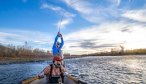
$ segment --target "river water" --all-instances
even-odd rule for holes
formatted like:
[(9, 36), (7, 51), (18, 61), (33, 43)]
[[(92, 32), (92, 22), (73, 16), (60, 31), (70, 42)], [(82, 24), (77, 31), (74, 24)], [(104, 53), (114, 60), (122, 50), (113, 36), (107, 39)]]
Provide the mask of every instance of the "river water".
[[(144, 56), (109, 56), (87, 57), (80, 58), (66, 59), (65, 62), (68, 72), (78, 78), (85, 81), (89, 84), (146, 84), (146, 56), (142, 55)], [(0, 65), (0, 84), (17, 84), (21, 83), (21, 81), (29, 77), (32, 77), (39, 73), (45, 67), (50, 63), (50, 61), (46, 61), (44, 62), (38, 62), (30, 63), (18, 64)]]

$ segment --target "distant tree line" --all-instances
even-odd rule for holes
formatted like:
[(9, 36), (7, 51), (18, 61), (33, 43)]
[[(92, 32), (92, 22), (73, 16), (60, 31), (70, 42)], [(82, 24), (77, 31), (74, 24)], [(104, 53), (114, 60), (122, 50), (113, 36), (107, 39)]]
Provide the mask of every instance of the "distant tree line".
[(128, 50), (122, 51), (124, 50), (118, 51), (112, 51), (111, 49), (111, 52), (107, 52), (105, 51), (106, 52), (101, 52), (93, 53), (86, 55), (88, 54), (83, 54), (83, 56), (113, 56), (126, 55), (146, 55), (146, 49), (134, 49), (132, 50)]
[(39, 57), (37, 58), (41, 57), (39, 58), (51, 56), (52, 54), (48, 51), (41, 50), (36, 48), (37, 49), (31, 49), (31, 47), (26, 46), (28, 45), (21, 46), (17, 46), (9, 45), (5, 46), (1, 44), (0, 45), (0, 57), (7, 57), (18, 58), (16, 57), (24, 58), (28, 58)]
[(141, 55), (145, 55), (146, 53), (146, 49), (135, 49), (133, 50), (127, 50), (126, 49), (125, 54), (132, 54), (136, 55), (140, 54)]
[[(37, 48), (35, 49), (31, 49), (31, 47), (27, 45), (27, 42), (24, 42), (26, 43), (22, 46), (18, 46), (10, 45), (5, 46), (1, 44), (0, 45), (0, 57), (2, 58), (6, 57), (11, 58), (45, 58), (52, 57), (52, 53), (49, 51), (45, 51)], [(122, 49), (119, 51), (115, 51), (111, 49), (111, 52), (100, 52), (88, 54), (76, 55), (70, 55), (69, 53), (65, 53), (64, 56), (67, 57), (73, 57), (88, 56), (109, 56), (124, 55), (145, 55), (146, 53), (146, 49), (142, 49), (126, 50)]]

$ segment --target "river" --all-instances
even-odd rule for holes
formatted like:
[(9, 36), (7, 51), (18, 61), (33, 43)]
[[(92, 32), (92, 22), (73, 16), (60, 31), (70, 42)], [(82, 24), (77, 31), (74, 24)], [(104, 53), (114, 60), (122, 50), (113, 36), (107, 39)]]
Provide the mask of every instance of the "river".
[[(65, 62), (68, 72), (78, 78), (85, 81), (89, 84), (146, 84), (146, 57), (145, 55), (139, 56), (141, 55), (133, 56), (104, 56), (92, 57), (94, 56), (89, 57), (77, 58), (70, 59), (66, 59)], [(50, 61), (45, 61), (43, 62), (37, 62), (20, 64), (16, 64), (0, 65), (0, 84), (17, 84), (21, 83), (21, 81), (29, 77), (32, 77), (39, 73), (42, 69), (50, 63)]]

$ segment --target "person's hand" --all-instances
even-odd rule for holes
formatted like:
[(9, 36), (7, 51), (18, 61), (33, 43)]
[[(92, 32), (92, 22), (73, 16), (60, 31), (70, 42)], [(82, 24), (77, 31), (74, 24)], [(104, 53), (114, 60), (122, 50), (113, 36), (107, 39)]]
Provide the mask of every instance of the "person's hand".
[(44, 72), (42, 72), (38, 74), (38, 77), (39, 79), (44, 78)]
[(38, 75), (39, 80), (40, 79), (45, 77), (42, 75)]
[(62, 34), (60, 34), (61, 39), (62, 38)]
[(62, 34), (59, 32), (58, 31), (58, 36), (62, 38)]
[(60, 38), (60, 32), (59, 32), (57, 34)]

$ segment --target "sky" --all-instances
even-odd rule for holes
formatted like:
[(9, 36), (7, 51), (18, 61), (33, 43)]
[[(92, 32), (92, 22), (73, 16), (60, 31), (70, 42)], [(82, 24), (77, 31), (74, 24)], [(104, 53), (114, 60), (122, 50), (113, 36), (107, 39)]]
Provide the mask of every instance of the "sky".
[(118, 49), (122, 46), (126, 49), (146, 48), (146, 38), (145, 40), (146, 32), (146, 0), (0, 0), (0, 43), (6, 45), (10, 44), (18, 46), (24, 45), (25, 41), (33, 48), (38, 48), (46, 50), (51, 50), (54, 39), (60, 27), (60, 32), (62, 33), (65, 43), (62, 50), (67, 53), (75, 54), (88, 53), (92, 53), (102, 51), (110, 51), (111, 48)]

